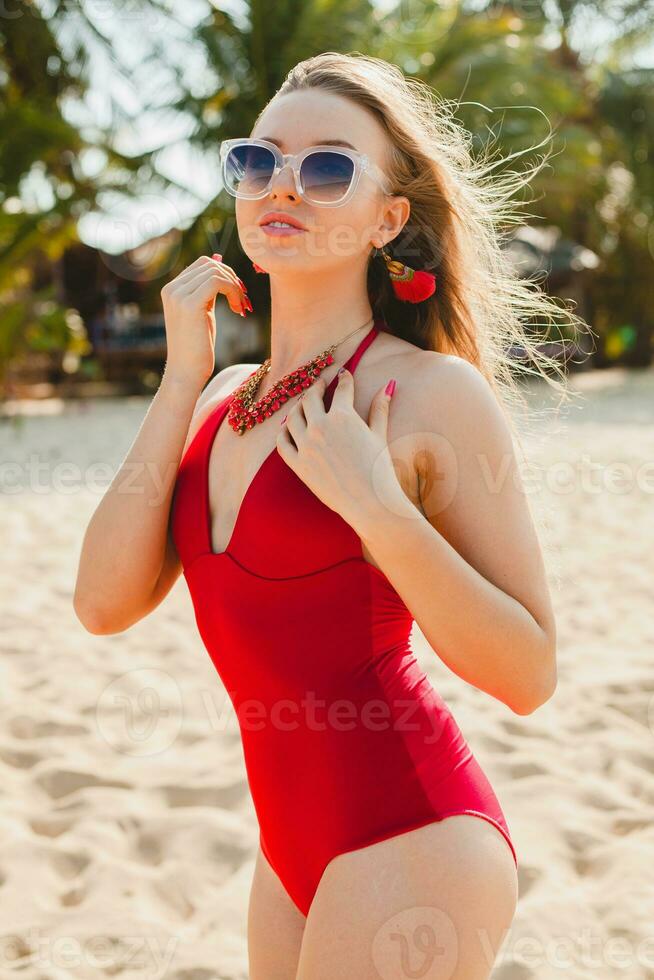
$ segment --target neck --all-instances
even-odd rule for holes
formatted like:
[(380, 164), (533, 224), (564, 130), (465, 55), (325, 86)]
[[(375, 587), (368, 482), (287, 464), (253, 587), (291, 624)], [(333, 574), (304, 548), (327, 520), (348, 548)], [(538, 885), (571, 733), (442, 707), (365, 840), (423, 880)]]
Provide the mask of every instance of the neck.
[(271, 274), (271, 364), (268, 377), (276, 381), (333, 344), (338, 344), (333, 353), (335, 362), (340, 365), (350, 356), (372, 326), (373, 314), (366, 289), (365, 270), (353, 263), (300, 276), (293, 274)]

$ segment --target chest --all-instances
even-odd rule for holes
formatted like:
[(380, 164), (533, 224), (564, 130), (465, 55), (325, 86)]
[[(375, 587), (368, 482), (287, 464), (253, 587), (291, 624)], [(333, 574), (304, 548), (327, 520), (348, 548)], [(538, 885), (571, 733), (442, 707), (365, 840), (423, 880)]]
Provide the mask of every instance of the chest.
[[(265, 534), (268, 539), (272, 537), (277, 548), (287, 546), (291, 537), (298, 538), (314, 549), (318, 548), (316, 529), (325, 519), (325, 512), (333, 514), (304, 484), (279, 456), (276, 445), (280, 424), (286, 412), (282, 409), (265, 421), (240, 436), (226, 423), (219, 423), (209, 448), (207, 466), (207, 481), (209, 534), (212, 553), (222, 553), (230, 550), (243, 526), (254, 535), (257, 514), (247, 512), (257, 507), (265, 511)], [(413, 465), (414, 455), (410, 438), (396, 438), (389, 421), (389, 442), (393, 447), (393, 462), (398, 479), (409, 499), (419, 507), (418, 477)], [(368, 419), (374, 391), (363, 390), (358, 391), (353, 407), (364, 420)], [(380, 568), (372, 554), (357, 537), (358, 550), (372, 566)], [(334, 534), (333, 521), (329, 518), (330, 530)]]

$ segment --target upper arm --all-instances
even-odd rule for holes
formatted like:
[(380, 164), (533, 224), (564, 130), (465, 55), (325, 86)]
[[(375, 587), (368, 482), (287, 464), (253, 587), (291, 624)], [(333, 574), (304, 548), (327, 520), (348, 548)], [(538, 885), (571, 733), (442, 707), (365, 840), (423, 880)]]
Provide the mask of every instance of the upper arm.
[(209, 381), (199, 396), (189, 425), (189, 429), (182, 453), (182, 459), (195, 435), (215, 405), (233, 391), (257, 365), (239, 363), (223, 368)]
[[(247, 364), (235, 364), (222, 369), (210, 380), (201, 393), (196, 403), (190, 423), (181, 458), (182, 460), (194, 437), (209, 413), (221, 399), (231, 392), (255, 366)], [(175, 545), (171, 527), (172, 505), (169, 513), (164, 556), (160, 572), (151, 594), (148, 607), (144, 614), (148, 613), (158, 606), (168, 593), (181, 573), (182, 565)]]
[(425, 366), (426, 376), (422, 384), (420, 448), (416, 461), (421, 506), (426, 517), (468, 563), (489, 581), (521, 603), (554, 641), (555, 624), (542, 554), (519, 469), (509, 423), (489, 383), (477, 368), (461, 358), (447, 356), (429, 360)]

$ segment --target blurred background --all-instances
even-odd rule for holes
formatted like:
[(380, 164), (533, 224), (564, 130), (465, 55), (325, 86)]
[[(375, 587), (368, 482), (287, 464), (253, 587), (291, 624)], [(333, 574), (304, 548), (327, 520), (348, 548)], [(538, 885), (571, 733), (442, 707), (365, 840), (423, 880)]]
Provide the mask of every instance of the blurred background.
[(161, 286), (199, 255), (218, 251), (247, 284), (256, 311), (245, 320), (222, 312), (215, 360), (219, 368), (236, 360), (261, 360), (266, 353), (267, 289), (239, 247), (231, 199), (220, 185), (217, 148), (221, 139), (249, 134), (254, 118), (295, 62), (322, 50), (357, 50), (385, 58), (432, 85), (444, 98), (461, 100), (458, 117), (473, 135), (473, 148), (491, 140), (503, 155), (539, 143), (553, 127), (553, 157), (534, 182), (530, 207), (534, 220), (514, 232), (507, 246), (524, 277), (536, 277), (549, 292), (570, 298), (597, 336), (575, 336), (569, 370), (652, 364), (653, 179), (650, 152), (654, 115), (653, 3), (648, 0), (522, 0), (512, 3), (478, 0), (379, 2), (340, 0), (275, 3), (274, 15), (263, 3), (171, 2), (135, 0), (130, 3), (15, 3), (0, 20), (0, 383), (7, 398), (91, 392), (88, 382), (114, 383), (130, 390), (155, 390), (165, 359), (165, 336), (160, 298)]
[[(492, 977), (500, 980), (651, 980), (654, 976), (654, 670), (654, 520), (653, 212), (654, 0), (442, 0), (276, 0), (275, 4), (148, 0), (26, 3), (8, 0), (0, 11), (0, 759), (0, 980), (92, 980), (108, 977), (177, 980), (247, 980), (247, 906), (258, 834), (231, 704), (202, 644), (183, 577), (156, 610), (120, 635), (86, 633), (73, 612), (73, 593), (84, 529), (129, 449), (159, 384), (166, 357), (160, 288), (200, 255), (218, 252), (246, 283), (255, 312), (244, 319), (217, 303), (216, 368), (268, 355), (268, 276), (257, 275), (239, 245), (232, 199), (219, 185), (218, 141), (248, 134), (256, 115), (297, 61), (324, 50), (357, 51), (386, 58), (460, 104), (457, 116), (472, 134), (473, 150), (491, 143), (504, 155), (537, 145), (553, 130), (551, 157), (528, 191), (529, 222), (514, 229), (505, 246), (521, 274), (573, 304), (591, 330), (542, 340), (562, 364), (575, 402), (565, 414), (550, 413), (552, 394), (545, 380), (529, 378), (524, 390), (537, 423), (525, 443), (531, 470), (523, 475), (541, 534), (557, 621), (559, 680), (555, 695), (534, 714), (522, 717), (450, 672), (415, 627), (415, 656), (451, 709), (501, 801), (519, 857), (519, 908)], [(431, 980), (418, 947), (410, 947), (412, 975)], [(399, 954), (377, 939), (387, 965)]]

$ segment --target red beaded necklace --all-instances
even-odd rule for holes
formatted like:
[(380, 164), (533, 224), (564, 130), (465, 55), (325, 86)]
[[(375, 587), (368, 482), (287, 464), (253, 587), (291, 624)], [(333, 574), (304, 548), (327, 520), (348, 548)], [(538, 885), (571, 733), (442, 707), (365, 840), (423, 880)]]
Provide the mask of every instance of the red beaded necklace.
[[(270, 369), (271, 361), (269, 357), (235, 390), (228, 416), (228, 424), (240, 435), (276, 412), (289, 398), (307, 388), (316, 381), (324, 368), (334, 362), (333, 350), (363, 327), (359, 327), (341, 340), (327, 348), (318, 355), (282, 378), (266, 394), (256, 401), (254, 399), (262, 379)], [(363, 326), (370, 324), (373, 319), (369, 319)]]

